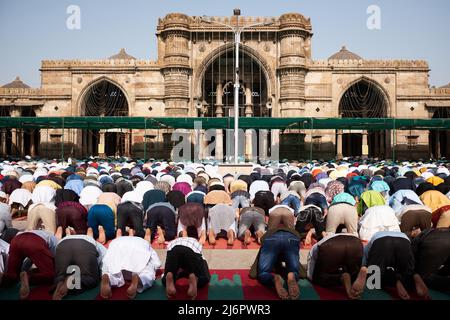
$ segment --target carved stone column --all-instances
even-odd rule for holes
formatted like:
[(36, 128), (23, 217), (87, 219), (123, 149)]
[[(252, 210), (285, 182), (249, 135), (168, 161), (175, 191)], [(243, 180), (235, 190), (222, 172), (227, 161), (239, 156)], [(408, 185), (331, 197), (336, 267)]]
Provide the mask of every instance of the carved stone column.
[(1, 138), (2, 142), (1, 149), (1, 154), (4, 156), (6, 156), (7, 152), (7, 148), (6, 135), (6, 129), (1, 129)]
[(368, 156), (368, 132), (365, 130), (363, 130), (362, 135), (362, 156), (363, 158), (367, 158)]
[[(216, 160), (221, 161), (222, 163), (224, 155), (223, 150), (223, 130), (221, 129), (216, 129), (216, 133), (215, 142), (216, 142), (215, 149), (215, 156)], [(217, 105), (216, 106), (216, 117), (220, 118), (223, 117), (223, 109), (221, 104)]]
[[(252, 131), (254, 130), (248, 129), (245, 132), (245, 158), (248, 162), (253, 160)], [(245, 87), (245, 116), (248, 117), (252, 117), (253, 115), (252, 93), (251, 88), (247, 87), (246, 89)]]
[(337, 130), (337, 142), (336, 140), (337, 151), (336, 158), (338, 159), (342, 159), (343, 157), (343, 130)]

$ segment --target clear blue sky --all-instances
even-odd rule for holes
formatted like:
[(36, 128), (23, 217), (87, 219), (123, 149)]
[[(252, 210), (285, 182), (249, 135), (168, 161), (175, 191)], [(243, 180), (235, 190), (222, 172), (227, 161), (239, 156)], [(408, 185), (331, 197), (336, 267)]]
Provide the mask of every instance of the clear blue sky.
[[(156, 59), (156, 39), (155, 34), (158, 17), (162, 17), (170, 12), (181, 12), (191, 15), (231, 15), (233, 7), (240, 7), (243, 15), (256, 16), (278, 16), (287, 12), (299, 12), (311, 18), (314, 31), (312, 53), (314, 59), (324, 59), (339, 50), (344, 44), (352, 51), (367, 59), (423, 59), (428, 61), (431, 69), (430, 76), (430, 85), (441, 86), (450, 82), (450, 17), (450, 0), (341, 0), (337, 1), (313, 0), (281, 1), (251, 0), (228, 0), (224, 1), (204, 0), (128, 0), (124, 1), (102, 0), (40, 0), (36, 1), (14, 0), (0, 0), (0, 85), (10, 82), (16, 75), (20, 75), (25, 82), (34, 87), (40, 87), (40, 62), (44, 59), (101, 59), (116, 53), (123, 47), (132, 55), (140, 59)], [(67, 8), (71, 3), (81, 7), (81, 30), (70, 30), (66, 28)], [(367, 15), (366, 8), (373, 3), (381, 8), (381, 30), (369, 30), (366, 26)]]

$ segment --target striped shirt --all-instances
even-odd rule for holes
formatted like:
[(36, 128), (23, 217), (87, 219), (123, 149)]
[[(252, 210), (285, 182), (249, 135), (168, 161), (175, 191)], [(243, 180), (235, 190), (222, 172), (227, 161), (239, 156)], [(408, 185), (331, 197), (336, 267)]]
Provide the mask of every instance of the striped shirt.
[(189, 248), (196, 253), (201, 254), (202, 254), (202, 246), (198, 241), (197, 239), (189, 237), (181, 237), (172, 241), (168, 244), (167, 251), (173, 250), (172, 249), (176, 246), (180, 246), (178, 245), (184, 246)]

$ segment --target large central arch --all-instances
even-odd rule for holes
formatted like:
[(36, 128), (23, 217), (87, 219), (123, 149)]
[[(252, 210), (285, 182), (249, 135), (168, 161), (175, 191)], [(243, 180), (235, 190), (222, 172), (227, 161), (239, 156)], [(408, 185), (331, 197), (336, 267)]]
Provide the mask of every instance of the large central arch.
[[(339, 101), (339, 113), (342, 118), (386, 118), (389, 113), (389, 98), (383, 88), (376, 82), (365, 77), (362, 77), (351, 83), (344, 91)], [(349, 131), (344, 131), (342, 138), (342, 156), (355, 156), (366, 155), (370, 157), (376, 157), (385, 158), (389, 156), (390, 152), (390, 141), (391, 139), (389, 130), (377, 131), (367, 131), (366, 130), (353, 132)], [(369, 150), (362, 150), (366, 144)]]
[[(202, 93), (202, 81), (208, 68), (222, 55), (230, 51), (234, 53), (235, 47), (234, 43), (228, 43), (217, 48), (211, 52), (203, 59), (202, 63), (198, 66), (194, 81), (195, 85), (194, 90), (194, 96), (201, 97)], [(240, 57), (244, 54), (251, 58), (260, 66), (262, 71), (265, 76), (267, 83), (267, 88), (268, 98), (275, 94), (276, 90), (275, 89), (276, 79), (274, 71), (264, 57), (256, 50), (244, 44), (240, 44), (239, 47), (240, 53)]]
[[(80, 99), (80, 114), (86, 116), (129, 116), (129, 102), (124, 90), (118, 84), (107, 78), (103, 77), (89, 84), (85, 89)], [(98, 148), (99, 144), (104, 144), (104, 149), (103, 153), (107, 156), (122, 155), (129, 153), (129, 142), (130, 136), (127, 130), (121, 129), (109, 129), (107, 130), (83, 130), (82, 139), (83, 155), (93, 155), (98, 154), (100, 150)]]
[[(199, 68), (196, 78), (196, 92), (195, 97), (201, 101), (203, 107), (197, 110), (198, 116), (215, 117), (233, 117), (235, 100), (234, 94), (235, 72), (235, 48), (232, 43), (220, 47), (209, 54)], [(239, 55), (239, 81), (240, 85), (238, 98), (239, 112), (239, 117), (270, 117), (272, 113), (271, 106), (273, 98), (272, 94), (274, 81), (274, 77), (269, 67), (263, 58), (251, 48), (241, 44)], [(270, 133), (266, 131), (256, 131), (246, 130), (244, 151), (246, 159), (251, 159), (265, 150), (271, 150), (267, 142), (270, 141)], [(216, 143), (213, 155), (217, 160), (222, 161), (224, 157), (224, 150), (226, 150), (225, 160), (230, 160), (232, 144), (229, 140), (229, 134), (223, 134), (222, 130), (217, 130), (214, 139)]]

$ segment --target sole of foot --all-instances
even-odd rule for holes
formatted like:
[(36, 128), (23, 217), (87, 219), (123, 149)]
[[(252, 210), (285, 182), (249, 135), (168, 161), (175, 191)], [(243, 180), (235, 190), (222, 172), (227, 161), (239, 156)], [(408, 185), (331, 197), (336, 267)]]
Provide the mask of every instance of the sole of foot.
[(21, 272), (20, 275), (20, 284), (21, 282), (20, 291), (20, 299), (23, 300), (28, 298), (30, 291), (29, 283), (28, 278), (28, 274), (25, 272)]
[(352, 290), (351, 276), (347, 273), (343, 273), (341, 276), (341, 282), (343, 286), (346, 293), (348, 299), (354, 300), (355, 298), (355, 297)]
[(410, 297), (407, 291), (403, 285), (400, 281), (397, 281), (396, 286), (397, 292), (400, 298), (400, 299), (405, 300), (409, 300), (410, 298)]
[(66, 296), (68, 291), (67, 284), (66, 280), (59, 282), (57, 286), (53, 296), (53, 300), (61, 300)]
[(102, 243), (100, 244), (105, 244), (106, 242), (106, 236), (104, 228), (101, 226), (98, 227), (99, 235), (98, 242)]
[(165, 240), (164, 234), (163, 230), (159, 227), (157, 229), (158, 238), (157, 240), (158, 244), (164, 244)]
[(359, 299), (361, 296), (363, 294), (366, 282), (367, 274), (367, 268), (362, 268), (358, 274), (357, 278), (353, 284), (351, 290), (351, 294), (357, 299)]
[(288, 284), (288, 290), (289, 296), (291, 300), (298, 300), (300, 292), (299, 287), (294, 275), (290, 273), (288, 275), (287, 286)]
[(176, 294), (176, 289), (175, 285), (174, 278), (173, 274), (169, 272), (166, 276), (166, 294), (169, 298), (175, 296)]
[(112, 296), (112, 291), (111, 289), (108, 275), (104, 274), (101, 279), (101, 283), (100, 294), (103, 299), (110, 299)]
[(289, 298), (289, 294), (286, 290), (283, 285), (282, 279), (280, 275), (275, 275), (274, 279), (275, 287), (277, 293), (280, 299), (284, 300), (288, 300)]
[(228, 230), (227, 235), (227, 244), (228, 246), (232, 246), (234, 243), (234, 232), (232, 230)]
[(193, 301), (197, 296), (197, 279), (195, 275), (194, 274), (190, 274), (189, 277), (189, 287), (187, 293), (188, 297), (190, 297)]
[(251, 242), (251, 234), (250, 230), (246, 230), (244, 234), (244, 243), (245, 245), (249, 245)]
[(414, 275), (414, 279), (415, 283), (416, 291), (419, 297), (426, 299), (430, 298), (429, 297), (429, 291), (426, 285), (422, 279), (419, 275)]
[(215, 245), (216, 241), (215, 237), (211, 232), (208, 237), (208, 240), (211, 245)]
[(134, 299), (136, 296), (139, 283), (139, 279), (138, 275), (134, 274), (133, 273), (131, 283), (127, 290), (127, 297), (130, 299)]

